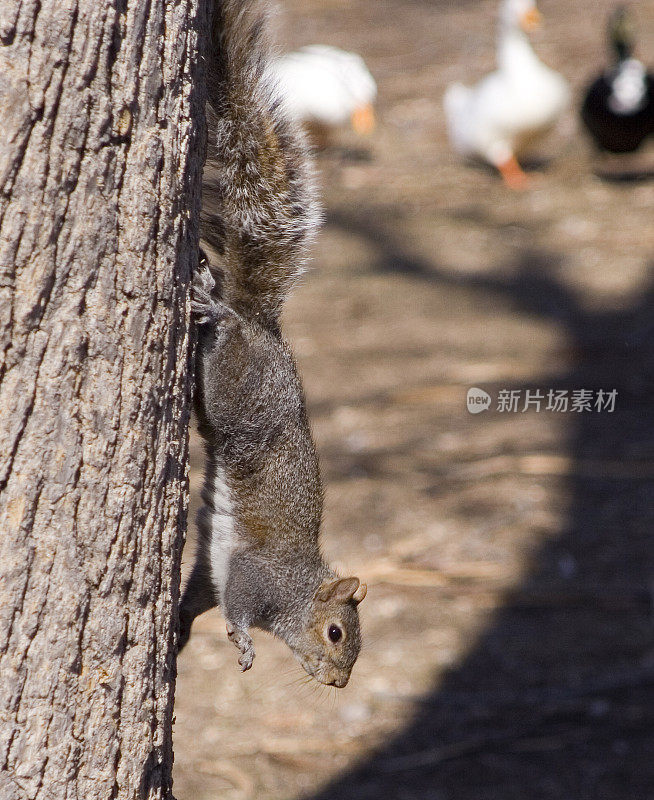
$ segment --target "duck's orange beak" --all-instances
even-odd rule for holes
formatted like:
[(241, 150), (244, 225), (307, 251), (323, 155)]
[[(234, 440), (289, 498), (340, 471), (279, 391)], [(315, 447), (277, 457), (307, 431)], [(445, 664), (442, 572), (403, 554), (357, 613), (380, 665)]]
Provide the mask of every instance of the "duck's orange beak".
[(530, 33), (534, 31), (540, 27), (542, 23), (542, 15), (536, 7), (533, 7), (522, 15), (520, 22), (522, 28), (525, 32)]
[(360, 135), (369, 135), (374, 131), (376, 123), (375, 114), (372, 105), (368, 104), (355, 110), (351, 116), (351, 124), (354, 131)]

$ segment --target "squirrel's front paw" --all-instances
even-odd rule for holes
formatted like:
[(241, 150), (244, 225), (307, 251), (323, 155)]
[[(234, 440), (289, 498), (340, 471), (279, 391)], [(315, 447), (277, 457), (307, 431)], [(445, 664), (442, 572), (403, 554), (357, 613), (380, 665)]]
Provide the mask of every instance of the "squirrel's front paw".
[(246, 671), (252, 667), (253, 661), (255, 656), (255, 652), (252, 638), (249, 635), (246, 630), (235, 626), (228, 622), (226, 627), (228, 638), (237, 648), (241, 653), (238, 661), (243, 671)]

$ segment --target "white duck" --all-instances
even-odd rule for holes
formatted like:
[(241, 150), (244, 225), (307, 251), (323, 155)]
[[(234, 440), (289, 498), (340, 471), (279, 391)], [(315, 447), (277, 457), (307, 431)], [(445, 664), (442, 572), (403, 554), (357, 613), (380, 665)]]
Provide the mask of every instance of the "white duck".
[(374, 128), (375, 122), (373, 105), (377, 92), (376, 84), (361, 56), (326, 45), (311, 45), (276, 59), (270, 67), (282, 90), (288, 111), (297, 122), (330, 129), (350, 124), (358, 134), (369, 134)]
[(510, 188), (522, 188), (528, 181), (516, 158), (536, 139), (548, 132), (555, 124), (570, 102), (570, 90), (564, 78), (543, 64), (535, 54), (527, 35), (540, 25), (541, 17), (534, 0), (504, 0), (501, 6), (499, 20), (499, 39), (497, 53), (498, 69), (470, 88), (459, 83), (449, 86), (444, 97), (444, 107), (452, 146), (460, 155), (482, 158), (497, 168)]

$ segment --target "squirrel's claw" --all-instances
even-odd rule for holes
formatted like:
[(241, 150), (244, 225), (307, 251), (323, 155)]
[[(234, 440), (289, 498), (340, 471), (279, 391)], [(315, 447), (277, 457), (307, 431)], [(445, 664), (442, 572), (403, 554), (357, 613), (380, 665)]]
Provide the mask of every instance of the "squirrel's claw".
[(246, 671), (252, 667), (253, 662), (255, 655), (253, 640), (245, 630), (237, 627), (228, 622), (226, 626), (228, 639), (234, 644), (241, 653), (238, 662), (242, 669), (242, 671)]
[(224, 315), (222, 304), (211, 295), (215, 282), (208, 265), (208, 260), (201, 250), (201, 254), (197, 270), (193, 273), (191, 310), (197, 324), (202, 325), (217, 321)]
[(249, 670), (252, 666), (254, 658), (255, 653), (253, 647), (250, 647), (239, 657), (238, 662), (241, 667), (243, 672)]

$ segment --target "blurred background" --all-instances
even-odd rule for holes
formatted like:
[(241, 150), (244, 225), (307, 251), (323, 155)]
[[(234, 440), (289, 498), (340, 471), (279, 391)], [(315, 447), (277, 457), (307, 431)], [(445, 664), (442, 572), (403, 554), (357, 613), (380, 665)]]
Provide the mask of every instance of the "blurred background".
[[(285, 331), (297, 354), (327, 487), (323, 547), (333, 564), (369, 583), (361, 610), (366, 644), (345, 690), (310, 685), (284, 645), (257, 631), (255, 668), (242, 675), (218, 610), (200, 616), (179, 663), (175, 735), (175, 793), (178, 800), (613, 800), (646, 800), (654, 790), (654, 142), (623, 159), (598, 157), (577, 121), (584, 87), (607, 63), (605, 22), (613, 0), (540, 0), (544, 26), (530, 38), (540, 58), (567, 78), (573, 91), (573, 106), (539, 148), (532, 183), (523, 193), (506, 189), (493, 169), (465, 164), (448, 145), (441, 97), (451, 81), (475, 82), (495, 65), (497, 0), (286, 0), (276, 26), (283, 51), (317, 42), (360, 53), (378, 84), (376, 129), (364, 137), (345, 127), (333, 133), (316, 156), (326, 221), (315, 246), (312, 268), (286, 308)], [(499, 412), (467, 413), (466, 392), (476, 386), (496, 397), (500, 389), (618, 389), (614, 413)], [(640, 59), (654, 65), (654, 1), (633, 2)], [(191, 481), (195, 510), (202, 476), (202, 451), (196, 436), (193, 445)], [(192, 532), (183, 559), (188, 570), (194, 545)]]

